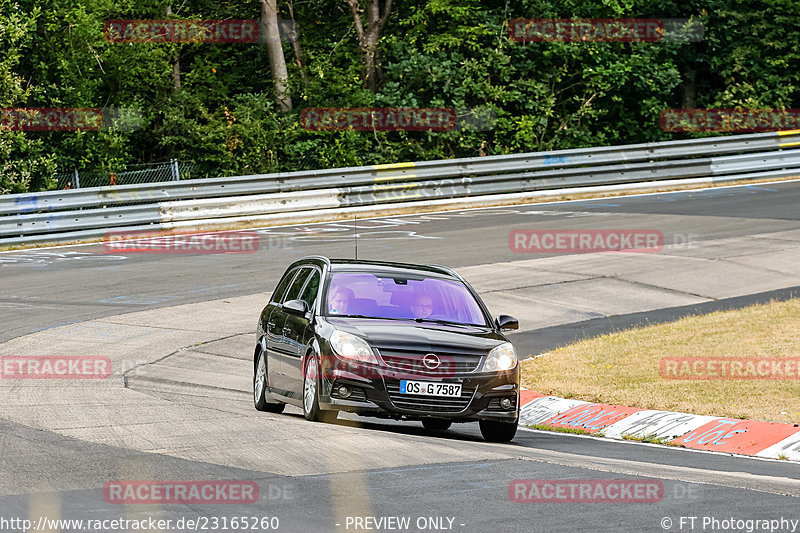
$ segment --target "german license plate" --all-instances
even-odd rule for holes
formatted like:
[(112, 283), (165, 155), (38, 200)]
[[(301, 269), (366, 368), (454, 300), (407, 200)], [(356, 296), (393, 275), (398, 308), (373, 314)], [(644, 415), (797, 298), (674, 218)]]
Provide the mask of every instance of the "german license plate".
[(461, 384), (457, 383), (446, 383), (404, 380), (400, 380), (400, 394), (408, 394), (434, 396), (457, 397), (461, 397)]

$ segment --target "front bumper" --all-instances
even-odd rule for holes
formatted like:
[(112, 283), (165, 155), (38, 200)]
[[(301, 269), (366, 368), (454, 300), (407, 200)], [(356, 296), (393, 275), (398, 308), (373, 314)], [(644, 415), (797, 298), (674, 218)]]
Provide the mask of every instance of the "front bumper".
[[(519, 366), (509, 371), (488, 373), (474, 372), (460, 374), (455, 372), (445, 377), (433, 375), (418, 374), (410, 375), (398, 372), (390, 368), (348, 364), (346, 368), (331, 368), (324, 372), (321, 387), (320, 403), (323, 409), (334, 409), (354, 412), (360, 415), (412, 419), (441, 418), (459, 422), (486, 420), (516, 422), (519, 414)], [(462, 385), (461, 397), (447, 397), (401, 394), (399, 388), (401, 379), (442, 383), (458, 383)], [(344, 384), (353, 392), (348, 398), (342, 398), (335, 389)], [(511, 401), (510, 407), (504, 409), (499, 401), (508, 397)]]

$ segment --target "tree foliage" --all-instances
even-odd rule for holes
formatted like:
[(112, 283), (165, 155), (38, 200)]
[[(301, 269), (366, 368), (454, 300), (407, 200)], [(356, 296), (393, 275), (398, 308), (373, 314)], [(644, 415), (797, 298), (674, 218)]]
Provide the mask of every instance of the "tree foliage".
[[(112, 43), (103, 36), (104, 22), (114, 19), (164, 19), (169, 5), (175, 19), (258, 19), (261, 15), (261, 0), (193, 1), (145, 0), (0, 0), (0, 75), (0, 107), (90, 107), (130, 109), (141, 115), (141, 128), (75, 132), (36, 132), (0, 131), (0, 193), (52, 188), (54, 171), (124, 169), (126, 165), (175, 159), (196, 162), (197, 175), (210, 177), (666, 140), (677, 136), (658, 129), (659, 111), (672, 107), (800, 107), (800, 0), (603, 0), (407, 0), (393, 3), (373, 51), (380, 64), (365, 67), (365, 44), (359, 40), (353, 14), (355, 6), (386, 5), (384, 0), (313, 0), (276, 2), (283, 29), (294, 17), (294, 31), (284, 31), (284, 51), (293, 110), (287, 112), (277, 107), (268, 51), (264, 43)], [(704, 23), (704, 38), (698, 42), (623, 43), (605, 42), (514, 42), (508, 36), (508, 20), (547, 17), (694, 18)], [(302, 110), (309, 107), (451, 107), (463, 113), (476, 109), (495, 118), (488, 124), (438, 132), (316, 132), (303, 130), (298, 119)], [(173, 65), (179, 58), (180, 88), (174, 84)]]

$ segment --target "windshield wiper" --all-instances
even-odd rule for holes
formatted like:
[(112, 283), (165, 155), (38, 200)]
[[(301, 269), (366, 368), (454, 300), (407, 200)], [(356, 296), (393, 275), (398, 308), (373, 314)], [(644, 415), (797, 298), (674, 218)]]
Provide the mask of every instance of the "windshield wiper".
[(467, 327), (473, 327), (476, 325), (449, 321), (445, 320), (438, 319), (422, 318), (414, 318), (413, 320), (418, 323), (425, 322), (440, 324)]
[(348, 318), (364, 318), (368, 319), (387, 320), (401, 320), (401, 319), (389, 317), (371, 316), (364, 315), (358, 314), (347, 314), (345, 315), (329, 315), (329, 317)]

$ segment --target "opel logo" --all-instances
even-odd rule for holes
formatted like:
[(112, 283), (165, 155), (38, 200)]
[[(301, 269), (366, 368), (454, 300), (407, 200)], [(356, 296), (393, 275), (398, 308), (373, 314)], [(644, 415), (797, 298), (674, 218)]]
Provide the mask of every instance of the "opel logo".
[(440, 366), (440, 360), (438, 356), (432, 353), (429, 353), (424, 356), (422, 360), (424, 366), (430, 370), (434, 370)]

